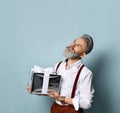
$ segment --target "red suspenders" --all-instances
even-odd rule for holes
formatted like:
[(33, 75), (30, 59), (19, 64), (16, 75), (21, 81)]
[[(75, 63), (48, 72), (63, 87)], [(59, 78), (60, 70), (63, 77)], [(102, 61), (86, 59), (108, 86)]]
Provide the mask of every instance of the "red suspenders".
[(63, 61), (60, 61), (57, 66), (56, 69), (56, 74), (59, 67), (62, 62)]
[(78, 71), (77, 75), (75, 79), (72, 91), (71, 98), (73, 98), (74, 97), (77, 84), (80, 74), (84, 66), (83, 64)]
[[(84, 66), (83, 64), (78, 71), (77, 74), (77, 75), (74, 82), (73, 89), (72, 88), (71, 98), (73, 98), (74, 97), (77, 84), (80, 74)], [(56, 68), (56, 73), (59, 67), (62, 62), (63, 61), (59, 62)]]

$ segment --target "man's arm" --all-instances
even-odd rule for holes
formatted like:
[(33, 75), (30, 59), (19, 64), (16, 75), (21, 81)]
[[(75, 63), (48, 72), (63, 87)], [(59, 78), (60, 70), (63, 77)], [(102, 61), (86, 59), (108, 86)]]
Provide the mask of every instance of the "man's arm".
[(60, 96), (57, 92), (53, 90), (49, 90), (48, 92), (48, 96), (54, 99), (59, 101), (64, 104), (72, 104), (70, 105), (74, 104), (72, 102), (72, 98), (67, 98), (63, 96)]

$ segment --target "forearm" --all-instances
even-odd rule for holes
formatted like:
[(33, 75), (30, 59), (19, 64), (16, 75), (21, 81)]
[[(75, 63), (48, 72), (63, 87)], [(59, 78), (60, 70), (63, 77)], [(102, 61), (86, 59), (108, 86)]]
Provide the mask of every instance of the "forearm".
[(57, 92), (53, 90), (49, 90), (48, 92), (48, 96), (58, 101), (59, 101), (64, 104), (72, 104), (70, 105), (74, 104), (72, 102), (72, 98), (68, 98), (64, 96), (60, 96)]
[(68, 98), (64, 96), (58, 96), (56, 100), (57, 100), (64, 104), (68, 104), (72, 105), (73, 104), (72, 99), (73, 98)]
[(73, 104), (72, 99), (73, 98), (65, 98), (65, 103), (73, 105), (71, 104)]

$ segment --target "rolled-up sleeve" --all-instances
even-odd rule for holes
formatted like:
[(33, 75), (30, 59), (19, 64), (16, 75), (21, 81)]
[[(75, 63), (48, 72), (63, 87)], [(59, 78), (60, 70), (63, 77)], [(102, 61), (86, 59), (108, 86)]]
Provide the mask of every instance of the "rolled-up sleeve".
[(92, 82), (93, 75), (91, 71), (84, 69), (82, 73), (81, 74), (81, 75), (77, 84), (77, 87), (74, 98), (72, 99), (73, 105), (76, 111), (77, 110), (80, 108), (85, 109), (87, 109), (91, 107), (92, 98), (94, 93), (94, 90)]

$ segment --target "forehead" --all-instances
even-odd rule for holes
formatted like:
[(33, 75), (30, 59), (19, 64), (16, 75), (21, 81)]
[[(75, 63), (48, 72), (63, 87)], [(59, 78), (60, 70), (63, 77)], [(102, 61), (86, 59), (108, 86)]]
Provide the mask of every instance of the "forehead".
[(76, 43), (78, 43), (82, 45), (87, 45), (87, 44), (83, 38), (77, 38), (73, 41)]

